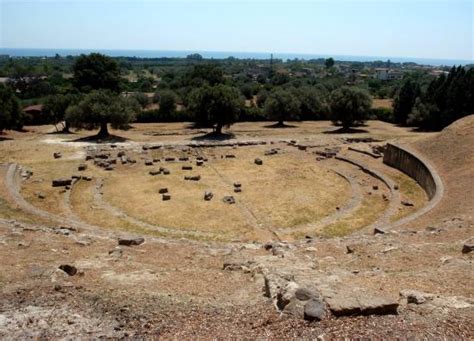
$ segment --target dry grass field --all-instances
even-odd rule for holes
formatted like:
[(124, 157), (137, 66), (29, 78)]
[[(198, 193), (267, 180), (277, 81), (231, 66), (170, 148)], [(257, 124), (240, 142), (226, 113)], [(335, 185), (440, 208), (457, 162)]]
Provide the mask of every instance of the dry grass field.
[[(205, 148), (191, 148), (187, 145), (194, 143), (216, 143), (201, 138), (203, 131), (190, 129), (188, 124), (137, 124), (127, 131), (113, 133), (122, 137), (114, 146), (89, 143), (81, 140), (87, 132), (80, 132), (71, 135), (47, 134), (51, 127), (31, 127), (29, 132), (17, 135), (18, 139), (3, 141), (3, 162), (16, 163), (33, 172), (33, 176), (22, 183), (21, 192), (24, 199), (39, 209), (61, 217), (71, 216), (85, 223), (123, 231), (147, 231), (155, 235), (166, 235), (167, 230), (194, 234), (198, 239), (263, 241), (278, 233), (280, 238), (298, 239), (306, 234), (333, 236), (354, 232), (375, 221), (388, 206), (382, 196), (389, 194), (382, 188), (372, 195), (369, 188), (378, 182), (354, 168), (332, 161), (316, 161), (316, 152), (331, 148), (347, 150), (346, 140), (350, 135), (329, 133), (335, 128), (325, 122), (305, 122), (281, 129), (268, 128), (266, 123), (238, 123), (228, 131), (233, 138), (223, 141), (219, 147)], [(423, 190), (406, 175), (362, 154), (346, 151), (349, 156), (370, 160), (375, 168), (388, 169), (389, 174), (416, 205), (413, 210), (424, 205)], [(317, 224), (323, 219), (336, 213), (353, 197), (351, 185), (337, 173), (342, 167), (357, 179), (364, 193), (353, 210), (340, 219), (336, 216), (323, 224)], [(116, 164), (113, 171), (107, 171), (84, 158), (91, 152), (106, 151), (113, 159), (120, 151), (135, 160), (136, 164)], [(378, 122), (371, 122), (367, 133), (353, 134), (358, 138), (370, 137), (379, 140), (413, 135), (409, 131)], [(92, 181), (79, 181), (70, 191), (50, 186), (53, 180), (75, 175), (88, 176)], [(168, 169), (171, 174), (152, 176), (148, 173), (161, 167)], [(164, 145), (160, 149), (143, 150), (142, 144), (157, 143)], [(163, 201), (160, 188), (167, 188), (172, 200)], [(411, 212), (401, 207), (392, 221)], [(258, 141), (259, 145), (239, 146), (239, 141)], [(224, 196), (233, 196), (236, 204), (228, 204), (223, 202)], [(211, 201), (202, 200), (206, 190), (214, 193)], [(203, 166), (196, 166), (197, 155), (207, 159)], [(186, 181), (184, 176), (200, 176), (200, 181)], [(234, 183), (241, 183), (241, 192), (234, 193)], [(82, 162), (89, 166), (82, 173), (77, 170)], [(147, 159), (156, 160), (152, 166), (144, 165)], [(62, 152), (62, 158), (53, 158), (53, 152)], [(278, 150), (274, 155), (264, 155), (270, 149)], [(260, 166), (253, 162), (260, 157), (264, 163)], [(295, 136), (299, 139), (293, 144), (288, 142)], [(182, 166), (191, 166), (192, 170), (183, 170)], [(187, 161), (177, 161), (185, 156)], [(176, 161), (164, 161), (172, 157)]]

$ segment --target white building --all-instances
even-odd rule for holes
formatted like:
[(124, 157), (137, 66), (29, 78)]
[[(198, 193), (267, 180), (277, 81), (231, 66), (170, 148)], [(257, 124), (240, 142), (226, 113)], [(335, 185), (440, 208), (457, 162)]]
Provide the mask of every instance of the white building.
[(402, 73), (388, 68), (376, 68), (375, 71), (374, 78), (379, 79), (377, 80), (387, 81), (401, 79), (403, 75)]

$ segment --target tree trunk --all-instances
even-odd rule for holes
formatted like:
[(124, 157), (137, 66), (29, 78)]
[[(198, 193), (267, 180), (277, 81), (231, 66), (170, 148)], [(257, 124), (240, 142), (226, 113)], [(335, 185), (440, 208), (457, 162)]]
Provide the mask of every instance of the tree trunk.
[(109, 135), (107, 123), (102, 122), (100, 126), (100, 130), (98, 134), (98, 137), (102, 138), (110, 136)]
[(222, 125), (218, 123), (216, 126), (215, 133), (218, 135), (222, 134)]
[(69, 134), (70, 132), (70, 126), (69, 122), (65, 121), (64, 124), (64, 126), (62, 132), (63, 133)]
[(277, 125), (282, 127), (283, 125), (284, 127), (284, 121), (283, 120), (279, 120)]

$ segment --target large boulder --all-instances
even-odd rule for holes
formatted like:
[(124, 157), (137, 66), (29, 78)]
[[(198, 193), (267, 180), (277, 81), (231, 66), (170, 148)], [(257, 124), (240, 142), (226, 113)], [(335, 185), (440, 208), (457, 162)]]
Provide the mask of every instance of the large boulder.
[(324, 303), (321, 299), (313, 298), (306, 302), (304, 306), (304, 319), (310, 321), (320, 321), (323, 319), (325, 311), (325, 305)]
[(383, 296), (373, 295), (369, 293), (357, 292), (339, 292), (332, 296), (326, 298), (326, 302), (329, 306), (330, 311), (336, 316), (367, 315), (378, 315), (397, 314), (397, 311), (399, 304), (397, 300)]

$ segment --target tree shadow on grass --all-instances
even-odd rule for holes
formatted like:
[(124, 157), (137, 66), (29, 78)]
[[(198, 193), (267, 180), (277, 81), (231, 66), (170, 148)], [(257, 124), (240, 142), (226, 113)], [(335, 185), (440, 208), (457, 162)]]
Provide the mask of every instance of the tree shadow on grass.
[(13, 140), (14, 139), (10, 137), (2, 136), (0, 134), (0, 142), (5, 141)]
[(223, 141), (235, 138), (235, 135), (232, 133), (221, 133), (211, 132), (206, 134), (198, 136), (192, 137), (191, 140), (196, 141)]
[(61, 130), (59, 131), (54, 131), (46, 133), (48, 135), (74, 135), (75, 133), (71, 131), (65, 132)]
[(323, 134), (352, 134), (365, 133), (369, 133), (369, 131), (365, 129), (353, 128), (344, 128), (343, 127), (333, 130), (324, 131)]
[(94, 136), (88, 136), (75, 139), (67, 141), (68, 142), (77, 142), (98, 143), (121, 143), (129, 141), (129, 139), (127, 138), (115, 135), (110, 135), (106, 137), (101, 136), (97, 135), (92, 135)]
[(264, 128), (295, 128), (298, 126), (284, 123), (278, 123), (277, 121), (277, 123), (266, 125), (265, 124)]

